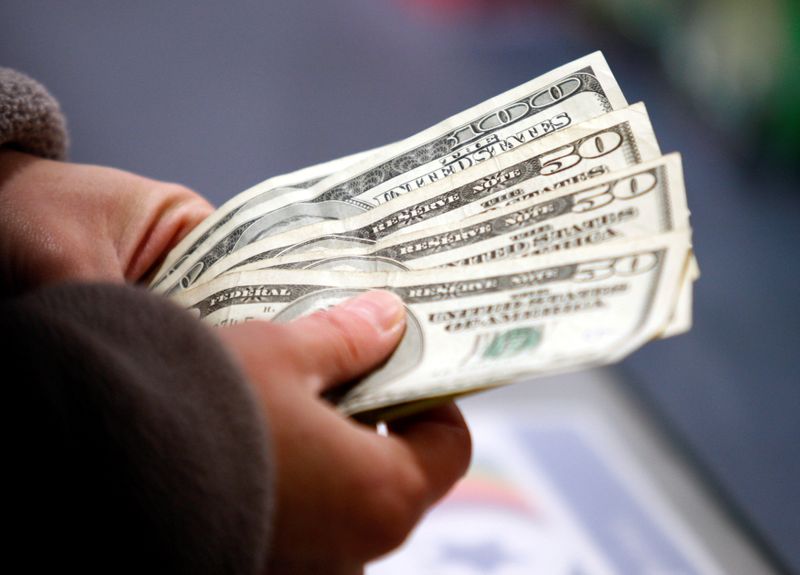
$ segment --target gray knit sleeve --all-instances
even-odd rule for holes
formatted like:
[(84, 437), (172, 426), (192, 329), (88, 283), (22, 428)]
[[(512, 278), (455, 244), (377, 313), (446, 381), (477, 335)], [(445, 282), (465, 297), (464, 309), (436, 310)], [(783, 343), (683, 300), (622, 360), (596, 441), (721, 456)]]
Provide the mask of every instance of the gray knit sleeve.
[(13, 407), (14, 414), (4, 412), (4, 422), (17, 431), (8, 449), (4, 446), (4, 520), (13, 526), (13, 536), (3, 541), (36, 573), (75, 571), (86, 573), (198, 575), (263, 575), (271, 532), (274, 472), (267, 425), (255, 390), (211, 330), (169, 301), (134, 286), (64, 283), (29, 292), (20, 298), (0, 299), (0, 365), (21, 375), (13, 385), (4, 377), (4, 405)]
[(22, 74), (10, 69), (0, 67), (0, 146), (5, 146), (42, 157), (53, 159), (65, 159), (68, 145), (68, 139), (65, 119), (56, 100), (52, 96), (41, 84)]

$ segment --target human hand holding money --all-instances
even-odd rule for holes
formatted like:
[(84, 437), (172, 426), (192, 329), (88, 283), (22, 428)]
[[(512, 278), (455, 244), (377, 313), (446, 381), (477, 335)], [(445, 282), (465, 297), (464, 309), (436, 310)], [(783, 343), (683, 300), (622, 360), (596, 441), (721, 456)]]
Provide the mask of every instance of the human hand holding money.
[(393, 291), (404, 300), (408, 314), (406, 332), (391, 360), (334, 399), (342, 413), (371, 419), (390, 418), (452, 397), (506, 383), (525, 375), (542, 375), (618, 361), (652, 339), (681, 333), (691, 326), (691, 289), (698, 272), (691, 248), (689, 217), (679, 155), (662, 156), (643, 105), (627, 106), (601, 55), (594, 54), (521, 86), (408, 139), (353, 159), (329, 164), (335, 171), (307, 187), (269, 195), (252, 205), (259, 192), (247, 191), (202, 227), (212, 232), (189, 239), (171, 254), (152, 286), (214, 325), (231, 325), (258, 319), (280, 322), (295, 319), (376, 287)]
[(269, 423), (276, 467), (280, 474), (276, 487), (276, 507), (268, 573), (312, 573), (349, 574), (361, 572), (360, 566), (400, 544), (431, 502), (439, 498), (466, 470), (470, 456), (470, 437), (461, 415), (454, 405), (444, 405), (415, 419), (393, 426), (390, 437), (381, 437), (365, 427), (338, 416), (321, 397), (328, 390), (360, 376), (381, 363), (402, 337), (404, 326), (403, 306), (397, 297), (387, 292), (371, 291), (342, 305), (286, 323), (248, 322), (219, 329), (220, 338), (245, 371)]

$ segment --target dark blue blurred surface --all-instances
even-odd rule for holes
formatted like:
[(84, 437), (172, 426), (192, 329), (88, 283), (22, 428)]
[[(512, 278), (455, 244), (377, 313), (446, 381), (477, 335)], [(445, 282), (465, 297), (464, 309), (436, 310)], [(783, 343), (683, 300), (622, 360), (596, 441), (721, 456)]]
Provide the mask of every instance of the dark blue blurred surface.
[(798, 182), (780, 173), (754, 169), (704, 123), (703, 117), (670, 88), (652, 56), (622, 44), (606, 32), (547, 11), (462, 21), (425, 21), (390, 2), (370, 0), (217, 3), (188, 1), (127, 3), (99, 1), (47, 2), (29, 1), (0, 8), (0, 65), (15, 67), (41, 80), (59, 98), (70, 121), (74, 161), (112, 165), (153, 177), (184, 182), (218, 203), (267, 177), (403, 138), (467, 107), (588, 52), (602, 48), (629, 101), (645, 100), (664, 151), (682, 151), (701, 277), (695, 288), (695, 326), (689, 334), (648, 345), (621, 366), (744, 513), (796, 570), (800, 571), (800, 416), (800, 376), (795, 358), (800, 322), (797, 218), (800, 214)]

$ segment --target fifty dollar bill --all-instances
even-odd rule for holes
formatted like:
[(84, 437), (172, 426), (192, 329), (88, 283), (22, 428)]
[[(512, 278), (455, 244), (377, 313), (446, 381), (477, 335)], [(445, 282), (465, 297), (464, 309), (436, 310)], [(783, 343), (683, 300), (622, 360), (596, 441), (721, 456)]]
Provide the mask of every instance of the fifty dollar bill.
[[(311, 269), (362, 272), (396, 269), (411, 270), (469, 265), (538, 255), (689, 228), (689, 211), (686, 204), (683, 174), (679, 154), (672, 154), (577, 185), (569, 186), (545, 196), (535, 195), (471, 217), (461, 214), (456, 225), (446, 224), (408, 234), (393, 234), (374, 244), (345, 250), (295, 253), (242, 266), (236, 270), (243, 271), (272, 268)], [(661, 336), (666, 337), (687, 331), (691, 327), (692, 285), (697, 276), (695, 261), (691, 257), (674, 316)], [(527, 187), (523, 185), (515, 189), (517, 198), (527, 196)]]
[(388, 362), (342, 395), (336, 405), (347, 415), (370, 413), (375, 417), (386, 417), (436, 401), (509, 382), (522, 375), (544, 375), (618, 361), (658, 335), (669, 322), (677, 302), (690, 251), (688, 229), (665, 234), (537, 257), (452, 268), (444, 278), (440, 270), (399, 271), (352, 274), (307, 270), (274, 270), (232, 273), (176, 296), (177, 300), (207, 322), (217, 325), (260, 319), (284, 322), (333, 305), (366, 290), (377, 288), (390, 289), (402, 298), (407, 308), (407, 328), (403, 339)]
[[(537, 196), (469, 217), (461, 213), (457, 224), (449, 223), (404, 234), (393, 234), (370, 245), (348, 249), (295, 253), (242, 266), (235, 271), (249, 271), (272, 268), (293, 268), (364, 272), (382, 271), (393, 269), (409, 270), (470, 265), (569, 250), (596, 244), (657, 234), (689, 227), (689, 213), (687, 209), (680, 155), (671, 154), (556, 191), (549, 195)], [(518, 188), (524, 192), (528, 186)]]
[(343, 220), (333, 219), (268, 237), (229, 254), (207, 270), (206, 275), (209, 279), (235, 268), (295, 252), (333, 250), (374, 244), (384, 238), (412, 232), (432, 226), (455, 223), (489, 209), (511, 204), (525, 199), (549, 195), (563, 187), (635, 165), (643, 161), (658, 158), (660, 152), (644, 106), (638, 104), (580, 124), (562, 132), (502, 154), (473, 168), (395, 199), (371, 210)]

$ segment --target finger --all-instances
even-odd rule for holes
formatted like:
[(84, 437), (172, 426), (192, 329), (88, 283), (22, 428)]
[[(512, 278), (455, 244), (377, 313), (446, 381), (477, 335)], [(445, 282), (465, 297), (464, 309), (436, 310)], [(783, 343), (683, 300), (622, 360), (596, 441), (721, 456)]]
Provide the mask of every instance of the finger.
[[(471, 442), (469, 432), (460, 412), (453, 403), (428, 410), (422, 414), (393, 423), (388, 438), (378, 435), (360, 424), (350, 424), (348, 431), (349, 440), (326, 450), (335, 452), (337, 465), (346, 467), (351, 476), (357, 478), (356, 489), (362, 504), (350, 519), (357, 532), (370, 534), (360, 540), (366, 554), (384, 553), (402, 543), (427, 509), (443, 496), (467, 470), (471, 453)], [(344, 421), (335, 422), (341, 433)]]
[(181, 239), (213, 211), (212, 204), (191, 190), (179, 185), (143, 179), (141, 193), (128, 202), (127, 210), (120, 210), (120, 217), (125, 219), (127, 224), (123, 227), (119, 224), (114, 228), (125, 231), (119, 242), (120, 259), (126, 277), (130, 282), (149, 278), (157, 269), (169, 251), (179, 243)]
[(445, 494), (452, 486), (467, 470), (471, 456), (471, 440), (469, 430), (460, 411), (452, 401), (419, 414), (392, 422), (388, 426), (390, 435), (389, 439), (394, 442), (400, 457), (405, 457), (409, 465), (413, 465), (421, 476), (422, 484), (426, 486), (428, 499), (422, 503), (428, 506)]
[(357, 378), (385, 361), (398, 344), (405, 328), (405, 309), (399, 297), (389, 291), (375, 290), (363, 294), (326, 311), (321, 311), (287, 324), (286, 352), (305, 372), (305, 380), (312, 388), (315, 393), (321, 393), (338, 384)]

